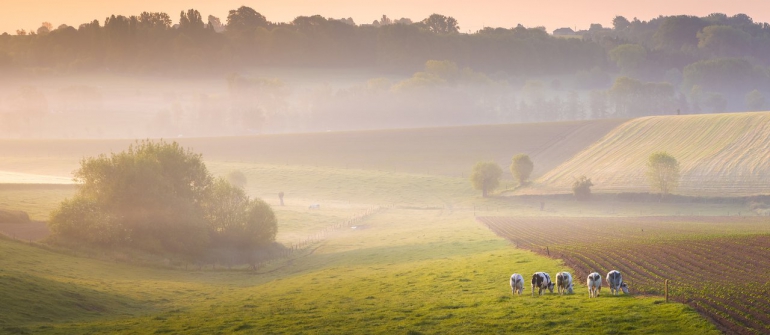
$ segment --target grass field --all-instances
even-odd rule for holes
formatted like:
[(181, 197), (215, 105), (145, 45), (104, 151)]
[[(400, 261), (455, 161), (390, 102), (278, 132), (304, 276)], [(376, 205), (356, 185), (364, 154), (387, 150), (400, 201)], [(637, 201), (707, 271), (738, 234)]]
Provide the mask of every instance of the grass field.
[(681, 181), (676, 193), (698, 195), (748, 195), (765, 193), (770, 187), (770, 133), (770, 112), (744, 113), (646, 117), (632, 120), (616, 128), (598, 141), (559, 166), (543, 175), (536, 181), (538, 192), (569, 192), (574, 177), (584, 175), (590, 178), (595, 185), (593, 189), (598, 192), (641, 191), (650, 190), (645, 176), (647, 159), (652, 152), (667, 151), (679, 161), (681, 169)]
[(555, 295), (512, 297), (507, 282), (511, 272), (531, 273), (540, 270), (553, 273), (566, 268), (558, 262), (512, 247), (485, 228), (474, 223), (469, 213), (398, 209), (392, 209), (370, 218), (366, 223), (368, 229), (345, 231), (317, 248), (313, 254), (274, 268), (261, 270), (262, 274), (245, 271), (183, 271), (143, 268), (72, 257), (6, 240), (0, 240), (0, 298), (11, 302), (0, 317), (0, 328), (7, 332), (51, 333), (55, 334), (120, 332), (125, 333), (211, 333), (240, 331), (258, 334), (283, 333), (420, 333), (542, 333), (556, 331), (574, 331), (586, 333), (719, 333), (691, 309), (678, 304), (664, 304), (656, 297), (603, 297), (590, 302), (582, 294), (560, 297)]
[[(236, 266), (233, 270), (171, 266), (137, 266), (115, 257), (81, 257), (79, 253), (0, 238), (0, 301), (10, 301), (0, 315), (0, 333), (251, 333), (255, 334), (378, 333), (432, 334), (437, 333), (515, 333), (536, 334), (562, 332), (612, 334), (719, 334), (717, 328), (686, 304), (665, 304), (659, 296), (633, 295), (588, 300), (580, 280), (574, 296), (512, 297), (507, 279), (514, 271), (529, 276), (535, 271), (580, 273), (581, 267), (519, 248), (475, 221), (476, 216), (512, 216), (528, 221), (562, 218), (603, 217), (606, 222), (622, 222), (624, 216), (729, 215), (751, 212), (745, 204), (715, 204), (625, 203), (614, 201), (580, 201), (508, 195), (483, 198), (468, 183), (468, 171), (476, 160), (494, 158), (506, 167), (513, 153), (529, 152), (536, 160), (536, 174), (546, 173), (539, 168), (555, 167), (614, 128), (620, 121), (508, 126), (493, 126), (206, 139), (181, 139), (182, 144), (202, 153), (210, 171), (219, 176), (238, 169), (248, 177), (247, 192), (271, 203), (279, 220), (278, 241), (288, 245), (329, 230), (288, 258), (272, 260), (255, 271)], [(39, 141), (0, 141), (0, 170), (40, 175), (67, 176), (84, 156), (123, 150), (132, 141)], [(46, 220), (51, 209), (76, 190), (72, 185), (8, 185), (0, 187), (0, 207), (27, 211), (34, 220)], [(349, 228), (327, 230), (373, 208), (382, 208)], [(756, 225), (733, 227), (755, 233), (763, 231)], [(278, 206), (278, 192), (285, 192), (285, 206)], [(732, 234), (727, 230), (711, 229), (713, 236)], [(635, 232), (614, 229), (622, 237)], [(513, 188), (513, 182), (505, 179), (503, 188)], [(320, 204), (320, 209), (309, 209), (309, 204)], [(684, 229), (681, 234), (688, 236), (694, 231)]]
[[(473, 206), (485, 206), (490, 211), (511, 211), (510, 198), (482, 199), (460, 178), (403, 174), (389, 172), (298, 166), (212, 164), (212, 171), (226, 171), (237, 166), (248, 174), (250, 193), (273, 195), (280, 188), (287, 190), (286, 207), (274, 206), (281, 221), (279, 237), (287, 241), (324, 227), (372, 205), (394, 202), (396, 207), (381, 212), (360, 223), (361, 229), (342, 230), (307, 249), (313, 253), (270, 264), (256, 271), (187, 271), (149, 268), (66, 255), (17, 242), (0, 239), (0, 299), (13, 302), (0, 317), (0, 330), (11, 333), (208, 333), (241, 331), (245, 333), (361, 333), (407, 333), (508, 332), (541, 333), (557, 330), (591, 333), (717, 333), (714, 327), (688, 307), (678, 304), (662, 304), (659, 297), (610, 297), (589, 301), (579, 294), (573, 296), (511, 297), (507, 280), (512, 272), (528, 273), (543, 270), (553, 273), (566, 269), (560, 262), (510, 247), (507, 242), (473, 221)], [(537, 209), (525, 208), (523, 203), (515, 205), (523, 215), (541, 215)], [(309, 210), (304, 204), (311, 200), (321, 202), (321, 210)], [(360, 195), (361, 189), (372, 187), (378, 191)]]
[(770, 266), (770, 225), (765, 217), (706, 217), (590, 218), (527, 218), (483, 217), (478, 219), (499, 235), (508, 239), (519, 247), (560, 258), (576, 270), (580, 279), (595, 271), (605, 274), (612, 269), (620, 270), (634, 292), (660, 295), (664, 293), (664, 280), (670, 280), (669, 293), (673, 300), (685, 302), (705, 314), (730, 333), (747, 334), (765, 334), (770, 332), (770, 284), (767, 280), (767, 271)]

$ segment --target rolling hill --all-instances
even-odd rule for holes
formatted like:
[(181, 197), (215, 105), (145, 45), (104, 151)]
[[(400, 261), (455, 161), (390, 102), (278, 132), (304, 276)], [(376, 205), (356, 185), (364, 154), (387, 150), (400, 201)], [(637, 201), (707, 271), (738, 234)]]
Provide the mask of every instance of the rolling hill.
[(768, 193), (770, 189), (770, 112), (669, 116), (656, 116), (633, 119), (621, 125), (596, 142), (536, 180), (532, 192), (565, 193), (569, 192), (574, 177), (585, 175), (593, 180), (595, 192), (641, 192), (650, 190), (646, 179), (646, 163), (650, 154), (657, 151), (666, 151), (679, 161), (681, 170), (680, 186), (675, 193), (697, 195), (751, 195)]
[[(297, 134), (263, 135), (240, 137), (200, 138), (175, 138), (180, 144), (202, 154), (205, 161), (291, 165), (304, 165), (339, 168), (365, 169), (462, 177), (467, 175), (474, 163), (480, 160), (496, 160), (507, 170), (511, 157), (518, 153), (528, 153), (536, 162), (534, 175), (538, 176), (555, 167), (589, 145), (620, 124), (624, 120), (594, 120), (588, 121), (433, 128)], [(118, 139), (114, 140), (0, 140), (0, 171), (69, 177), (82, 157), (125, 150), (134, 140)], [(18, 174), (5, 173), (11, 180), (0, 179), (0, 183), (18, 182)]]

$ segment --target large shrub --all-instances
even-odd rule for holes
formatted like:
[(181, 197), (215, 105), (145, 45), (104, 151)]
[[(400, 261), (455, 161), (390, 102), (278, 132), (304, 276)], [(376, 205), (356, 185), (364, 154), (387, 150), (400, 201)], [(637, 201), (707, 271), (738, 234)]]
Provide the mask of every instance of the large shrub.
[(259, 200), (250, 200), (242, 190), (221, 179), (213, 179), (199, 155), (180, 147), (177, 143), (155, 142), (147, 140), (136, 143), (123, 152), (84, 159), (74, 178), (81, 185), (74, 198), (65, 200), (52, 214), (49, 224), (54, 236), (99, 246), (123, 246), (154, 253), (173, 253), (196, 257), (212, 247), (222, 245), (232, 248), (251, 248), (266, 245), (274, 241), (276, 230), (276, 220), (271, 208)]
[(212, 247), (232, 247), (244, 250), (253, 247), (263, 246), (273, 241), (277, 232), (277, 220), (270, 206), (260, 199), (250, 199), (243, 190), (222, 179), (217, 179), (213, 184), (209, 200), (206, 204), (206, 218), (209, 223)]
[(574, 196), (577, 200), (582, 201), (588, 200), (591, 196), (591, 189), (589, 188), (593, 186), (590, 178), (587, 178), (586, 176), (582, 176), (576, 179), (573, 183), (572, 188)]

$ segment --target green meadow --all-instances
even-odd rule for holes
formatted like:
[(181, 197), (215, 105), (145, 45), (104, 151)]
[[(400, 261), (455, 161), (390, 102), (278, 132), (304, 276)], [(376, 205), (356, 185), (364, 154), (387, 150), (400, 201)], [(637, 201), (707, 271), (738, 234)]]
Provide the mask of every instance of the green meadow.
[[(238, 170), (248, 178), (245, 189), (250, 196), (262, 198), (274, 208), (278, 221), (277, 242), (300, 249), (287, 257), (273, 259), (254, 269), (245, 265), (189, 264), (157, 256), (153, 259), (124, 250), (67, 249), (40, 241), (0, 239), (0, 333), (22, 334), (153, 333), (190, 334), (234, 333), (257, 334), (424, 334), (503, 333), (540, 334), (567, 331), (580, 334), (718, 334), (716, 327), (685, 304), (665, 303), (661, 296), (609, 296), (607, 289), (601, 297), (589, 300), (583, 278), (576, 278), (575, 295), (533, 297), (527, 284), (523, 296), (512, 296), (507, 279), (516, 271), (527, 279), (535, 272), (573, 271), (558, 260), (519, 249), (474, 220), (476, 216), (539, 217), (575, 217), (710, 216), (754, 215), (750, 206), (740, 202), (712, 203), (628, 202), (607, 196), (583, 203), (564, 196), (524, 195), (507, 173), (507, 162), (517, 152), (531, 152), (536, 164), (535, 176), (547, 180), (580, 157), (594, 154), (597, 145), (608, 145), (618, 136), (616, 127), (647, 127), (651, 120), (622, 122), (618, 120), (591, 122), (335, 133), (181, 140), (182, 144), (202, 154), (209, 170), (219, 177)], [(0, 168), (8, 176), (41, 177), (38, 184), (0, 184), (0, 209), (26, 211), (34, 221), (45, 221), (62, 200), (75, 194), (75, 186), (56, 182), (69, 177), (82, 157), (120, 151), (128, 147), (129, 140), (82, 141), (0, 140)], [(471, 165), (478, 159), (496, 159), (506, 171), (500, 188), (484, 199), (468, 182)], [(764, 115), (740, 115), (714, 124), (746, 126), (746, 120)], [(569, 189), (561, 186), (552, 193), (569, 193)], [(672, 122), (701, 123), (672, 117)], [(535, 183), (531, 191), (538, 193), (542, 184)], [(278, 193), (284, 192), (284, 206), (279, 203)]]
[[(383, 208), (351, 228), (338, 229), (289, 258), (272, 261), (255, 271), (240, 267), (225, 269), (141, 266), (125, 260), (83, 256), (63, 250), (5, 239), (0, 239), (0, 301), (4, 301), (4, 313), (0, 314), (0, 332), (28, 334), (121, 333), (160, 333), (333, 334), (547, 333), (558, 331), (598, 334), (718, 333), (715, 327), (684, 304), (664, 303), (662, 297), (610, 296), (606, 293), (597, 299), (589, 300), (582, 280), (577, 280), (574, 296), (546, 295), (533, 298), (527, 286), (524, 296), (511, 295), (508, 278), (514, 271), (528, 276), (537, 271), (555, 272), (569, 270), (557, 261), (516, 248), (475, 221), (473, 213), (484, 211), (510, 215), (537, 216), (555, 213), (541, 212), (533, 201), (500, 197), (483, 200), (464, 178), (340, 168), (210, 162), (208, 167), (218, 175), (237, 168), (248, 175), (248, 193), (268, 199), (280, 219), (278, 240), (287, 244), (379, 205)], [(568, 200), (548, 203), (567, 214), (580, 214)], [(56, 196), (27, 197), (28, 202), (38, 201), (42, 208), (55, 206)], [(612, 204), (597, 205), (594, 211), (607, 214)], [(285, 191), (285, 206), (278, 206), (278, 191)], [(306, 206), (318, 202), (322, 208), (313, 211)], [(668, 209), (649, 207), (650, 212)]]

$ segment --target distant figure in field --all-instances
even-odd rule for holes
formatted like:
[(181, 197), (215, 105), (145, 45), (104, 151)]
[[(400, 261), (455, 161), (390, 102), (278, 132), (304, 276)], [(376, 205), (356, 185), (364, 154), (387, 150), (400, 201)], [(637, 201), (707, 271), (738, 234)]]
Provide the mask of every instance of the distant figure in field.
[(284, 200), (283, 202), (284, 192), (283, 193), (282, 191), (278, 193), (279, 198), (280, 202), (280, 206), (284, 206)]
[(543, 211), (544, 209), (545, 203), (546, 202), (542, 201), (540, 203), (540, 211)]

